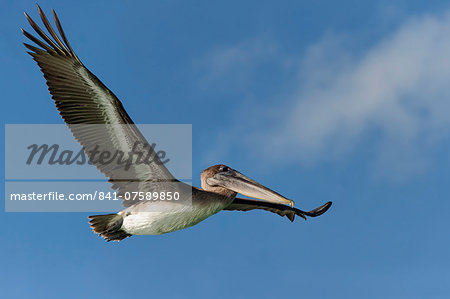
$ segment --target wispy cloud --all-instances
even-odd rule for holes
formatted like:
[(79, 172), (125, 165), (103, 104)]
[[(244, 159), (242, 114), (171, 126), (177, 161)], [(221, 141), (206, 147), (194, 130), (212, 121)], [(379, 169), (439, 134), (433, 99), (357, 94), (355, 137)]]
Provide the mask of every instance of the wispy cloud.
[[(211, 86), (212, 83), (216, 88), (228, 88), (231, 86), (235, 89), (243, 88), (248, 84), (256, 70), (267, 61), (272, 62), (278, 53), (278, 45), (267, 36), (263, 35), (257, 37), (242, 41), (230, 47), (223, 47), (213, 50), (205, 57), (195, 62), (197, 68), (201, 70), (204, 75), (200, 78), (202, 86)], [(214, 83), (220, 82), (219, 85)]]
[[(288, 61), (301, 61), (296, 66), (296, 73), (286, 101), (277, 103), (278, 109), (270, 104), (258, 108), (258, 113), (265, 111), (267, 117), (260, 117), (252, 126), (248, 127), (248, 117), (241, 121), (239, 116), (229, 132), (230, 136), (246, 128), (246, 142), (249, 156), (256, 156), (277, 163), (292, 163), (311, 164), (345, 158), (364, 147), (374, 148), (372, 159), (374, 173), (402, 178), (422, 172), (433, 162), (430, 156), (449, 138), (450, 126), (450, 13), (438, 15), (428, 15), (408, 19), (393, 32), (363, 52), (353, 53), (347, 49), (341, 39), (328, 35), (312, 46), (298, 59), (285, 56), (277, 46), (265, 46), (272, 51), (257, 55), (261, 45), (231, 48), (214, 54), (215, 64), (213, 68), (223, 75), (231, 64), (236, 68), (239, 64), (230, 63), (230, 59), (237, 59), (243, 63), (250, 60), (255, 64), (255, 59), (265, 58), (280, 59), (279, 63), (284, 64)], [(245, 114), (259, 116), (247, 107)]]

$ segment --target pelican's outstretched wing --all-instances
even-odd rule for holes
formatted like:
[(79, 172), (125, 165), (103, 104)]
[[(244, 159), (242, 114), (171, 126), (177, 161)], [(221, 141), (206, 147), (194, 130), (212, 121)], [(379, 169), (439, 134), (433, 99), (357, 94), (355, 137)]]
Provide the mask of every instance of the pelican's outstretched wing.
[(332, 202), (328, 202), (325, 204), (313, 210), (309, 211), (303, 211), (296, 208), (280, 204), (275, 204), (257, 200), (239, 198), (235, 198), (231, 204), (223, 210), (232, 210), (247, 211), (256, 209), (260, 209), (272, 212), (277, 214), (281, 216), (286, 216), (292, 223), (294, 220), (296, 215), (301, 217), (306, 220), (306, 216), (311, 217), (316, 217), (321, 215), (327, 211), (332, 204)]
[[(39, 14), (50, 36), (49, 36), (25, 13), (30, 25), (42, 39), (41, 40), (22, 29), (23, 34), (39, 47), (24, 44), (32, 52), (28, 52), (38, 64), (45, 77), (51, 95), (62, 117), (95, 166), (108, 177), (114, 189), (118, 189), (119, 195), (123, 195), (127, 191), (145, 190), (142, 185), (152, 181), (177, 181), (160, 161), (144, 137), (134, 124), (119, 100), (100, 80), (85, 67), (72, 49), (65, 35), (58, 18), (53, 10), (54, 19), (61, 38), (57, 34), (50, 24), (40, 7), (38, 6)], [(92, 151), (97, 146), (104, 151), (128, 153), (153, 153), (151, 161), (146, 163), (134, 163), (127, 169), (112, 163), (103, 163), (94, 157)], [(133, 203), (128, 201), (128, 205)]]

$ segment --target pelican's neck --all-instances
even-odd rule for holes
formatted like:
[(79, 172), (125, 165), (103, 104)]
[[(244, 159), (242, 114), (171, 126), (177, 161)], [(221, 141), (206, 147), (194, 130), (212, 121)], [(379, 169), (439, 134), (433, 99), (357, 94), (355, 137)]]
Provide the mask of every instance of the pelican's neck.
[(205, 191), (208, 193), (213, 194), (220, 198), (233, 199), (235, 198), (237, 194), (235, 191), (231, 190), (218, 186), (211, 186), (206, 184), (201, 187), (203, 187), (203, 191)]
[(212, 187), (207, 189), (215, 189), (213, 190), (206, 190), (194, 187), (193, 188), (193, 192), (192, 197), (193, 203), (201, 205), (214, 205), (218, 204), (224, 207), (229, 205), (233, 201), (237, 194), (236, 192), (224, 188), (218, 187)]

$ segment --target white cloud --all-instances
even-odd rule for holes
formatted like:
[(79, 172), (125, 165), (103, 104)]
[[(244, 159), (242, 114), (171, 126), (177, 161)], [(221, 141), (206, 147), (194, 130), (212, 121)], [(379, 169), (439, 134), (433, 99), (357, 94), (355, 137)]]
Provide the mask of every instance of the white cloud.
[(201, 69), (206, 75), (201, 78), (201, 82), (203, 86), (209, 86), (219, 81), (221, 84), (215, 84), (216, 88), (228, 83), (226, 87), (233, 86), (233, 88), (240, 88), (245, 86), (251, 78), (252, 73), (258, 65), (265, 61), (274, 58), (278, 51), (276, 44), (268, 39), (266, 36), (261, 36), (243, 41), (231, 47), (227, 47), (213, 50), (206, 58), (195, 62), (196, 66)]
[[(260, 125), (255, 125), (246, 132), (251, 136), (246, 142), (252, 157), (256, 155), (276, 163), (297, 161), (302, 164), (312, 164), (348, 157), (363, 147), (373, 147), (373, 168), (376, 174), (404, 178), (411, 174), (422, 173), (433, 161), (429, 158), (450, 134), (450, 13), (437, 16), (424, 16), (407, 20), (394, 32), (358, 55), (353, 55), (344, 49), (340, 40), (327, 35), (318, 43), (310, 47), (297, 65), (298, 70), (293, 90), (275, 117), (262, 119)], [(253, 56), (254, 48), (248, 45), (246, 53), (241, 46), (237, 52), (243, 61)], [(232, 135), (248, 126), (247, 117), (245, 123), (237, 117), (235, 127), (228, 132)], [(217, 53), (218, 64), (230, 65), (229, 59), (221, 59)], [(260, 107), (259, 111), (274, 111), (272, 107)], [(269, 52), (272, 57), (282, 57), (281, 53)], [(285, 64), (287, 60), (296, 61), (285, 57), (280, 63)], [(253, 114), (247, 109), (246, 114)], [(234, 52), (230, 50), (224, 54)]]

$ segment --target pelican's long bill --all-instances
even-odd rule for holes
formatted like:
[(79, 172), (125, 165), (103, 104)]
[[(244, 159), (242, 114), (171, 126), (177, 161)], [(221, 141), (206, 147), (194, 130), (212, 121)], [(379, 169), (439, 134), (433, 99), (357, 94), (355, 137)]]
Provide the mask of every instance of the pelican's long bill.
[(214, 186), (220, 186), (225, 188), (236, 192), (246, 196), (272, 203), (288, 205), (292, 207), (294, 206), (294, 201), (288, 199), (276, 192), (264, 186), (233, 169), (229, 168), (227, 172), (219, 172), (212, 177), (207, 180), (208, 184)]

